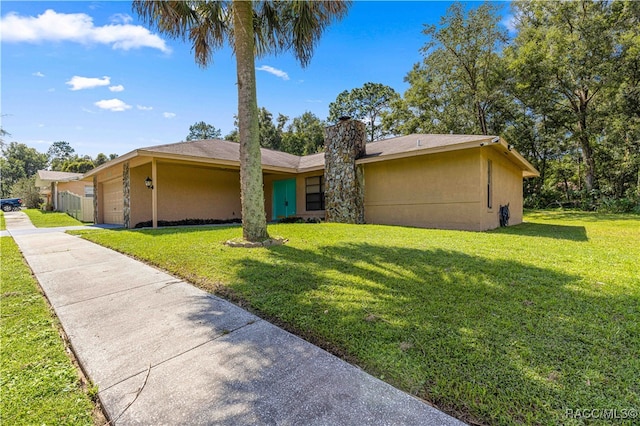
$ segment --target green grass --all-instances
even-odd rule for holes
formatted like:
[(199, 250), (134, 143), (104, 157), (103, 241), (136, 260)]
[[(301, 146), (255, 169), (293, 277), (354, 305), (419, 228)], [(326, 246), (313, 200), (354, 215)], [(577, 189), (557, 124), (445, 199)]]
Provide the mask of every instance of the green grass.
[(0, 230), (6, 230), (6, 225), (5, 221), (4, 212), (3, 213), (0, 209)]
[(252, 309), (263, 316), (361, 366), (365, 370), (463, 420), (483, 424), (584, 424), (589, 420), (566, 417), (566, 409), (640, 409), (640, 230), (640, 216), (557, 212), (529, 212), (525, 224), (482, 233), (367, 225), (311, 224), (272, 225), (269, 233), (291, 239), (285, 246), (254, 249), (229, 248), (221, 242), (242, 236), (238, 227), (83, 232), (83, 237), (145, 260)]
[(79, 221), (65, 213), (44, 211), (37, 209), (27, 209), (23, 210), (29, 217), (34, 226), (38, 228), (55, 227), (74, 226), (83, 225), (84, 223)]
[(56, 327), (56, 323), (37, 285), (12, 238), (0, 237), (2, 256), (0, 274), (2, 285), (0, 292), (0, 425), (93, 424), (92, 413), (94, 405), (82, 388), (78, 373), (65, 351), (65, 347)]

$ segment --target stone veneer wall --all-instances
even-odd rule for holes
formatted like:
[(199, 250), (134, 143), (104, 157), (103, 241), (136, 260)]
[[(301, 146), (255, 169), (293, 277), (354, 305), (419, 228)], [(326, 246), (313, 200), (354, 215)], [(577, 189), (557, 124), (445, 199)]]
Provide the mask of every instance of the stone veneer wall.
[(94, 224), (98, 224), (98, 194), (99, 196), (98, 187), (98, 180), (96, 175), (94, 175), (93, 178), (93, 205), (94, 209), (93, 212), (94, 220)]
[(123, 163), (123, 225), (126, 229), (130, 227), (130, 166), (128, 161)]
[(358, 120), (341, 119), (337, 124), (326, 128), (324, 133), (325, 143), (325, 217), (327, 222), (347, 223), (358, 224), (364, 223), (364, 174), (362, 166), (356, 166), (356, 160), (366, 154), (366, 125)]

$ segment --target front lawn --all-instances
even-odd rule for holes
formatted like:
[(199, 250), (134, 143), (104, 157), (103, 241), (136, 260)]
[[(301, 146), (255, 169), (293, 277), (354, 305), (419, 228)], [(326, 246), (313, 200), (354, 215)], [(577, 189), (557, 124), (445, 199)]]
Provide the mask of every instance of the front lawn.
[(95, 406), (83, 389), (76, 369), (67, 355), (63, 342), (57, 330), (55, 321), (36, 283), (17, 246), (11, 237), (0, 237), (2, 257), (0, 276), (2, 285), (0, 296), (0, 425), (14, 425), (95, 424), (91, 414)]
[(37, 209), (25, 209), (24, 211), (29, 217), (34, 226), (38, 228), (57, 227), (85, 225), (84, 223), (79, 221), (65, 213), (45, 211)]
[(483, 233), (366, 225), (310, 224), (271, 225), (268, 232), (291, 239), (285, 246), (254, 249), (229, 248), (221, 242), (242, 236), (240, 227), (196, 228), (81, 232), (85, 238), (148, 261), (255, 311), (299, 335), (343, 357), (388, 382), (431, 403), (458, 418), (474, 424), (582, 424), (588, 420), (576, 417), (576, 410), (640, 410), (640, 243), (640, 216), (555, 212), (527, 213), (525, 224)]
[(6, 226), (5, 222), (4, 211), (3, 213), (0, 209), (0, 230), (6, 230)]

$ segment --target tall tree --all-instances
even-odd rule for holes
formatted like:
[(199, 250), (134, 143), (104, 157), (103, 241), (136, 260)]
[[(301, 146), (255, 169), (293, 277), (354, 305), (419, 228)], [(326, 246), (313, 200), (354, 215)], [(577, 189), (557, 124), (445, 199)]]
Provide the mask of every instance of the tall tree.
[(378, 83), (367, 82), (362, 87), (353, 89), (350, 91), (345, 90), (339, 94), (334, 102), (330, 103), (328, 121), (336, 123), (340, 117), (345, 116), (364, 121), (367, 127), (370, 142), (381, 139), (388, 134), (381, 124), (382, 117), (384, 113), (389, 111), (392, 103), (399, 98), (398, 93), (391, 87)]
[(349, 1), (303, 1), (287, 2), (265, 1), (178, 1), (164, 2), (149, 0), (135, 0), (133, 4), (134, 10), (150, 24), (156, 26), (160, 32), (176, 38), (187, 38), (191, 41), (197, 63), (204, 67), (211, 63), (213, 52), (227, 42), (233, 47), (235, 53), (238, 94), (238, 120), (240, 151), (240, 167), (243, 237), (249, 241), (261, 241), (268, 238), (261, 165), (255, 71), (255, 57), (290, 50), (304, 67), (309, 63), (315, 45), (326, 27), (332, 22), (343, 17), (348, 9)]
[(282, 132), (273, 122), (273, 115), (266, 108), (262, 107), (259, 110), (259, 117), (258, 117), (260, 137), (260, 145), (263, 147), (275, 150), (281, 150)]
[(307, 111), (300, 116), (293, 119), (291, 124), (287, 128), (282, 137), (282, 151), (297, 155), (307, 155), (317, 153), (322, 151), (324, 144), (324, 129), (327, 124), (312, 113)]
[(222, 137), (221, 130), (203, 121), (195, 123), (189, 127), (189, 133), (185, 140), (188, 141), (205, 140), (214, 139), (218, 139)]
[(619, 85), (620, 65), (625, 63), (625, 52), (618, 38), (620, 31), (618, 9), (620, 2), (582, 0), (574, 2), (519, 2), (515, 4), (515, 14), (518, 18), (517, 26), (518, 32), (511, 51), (511, 69), (522, 91), (529, 93), (529, 101), (538, 109), (553, 103), (551, 114), (555, 120), (562, 122), (571, 139), (577, 143), (584, 165), (584, 188), (589, 192), (598, 187), (596, 145), (603, 128), (600, 117), (611, 93)]
[(62, 171), (62, 167), (65, 162), (66, 161), (70, 160), (74, 157), (75, 151), (68, 142), (64, 141), (57, 141), (52, 143), (47, 152), (47, 154), (49, 157), (50, 165), (50, 169), (56, 171)]
[(484, 4), (467, 12), (461, 3), (454, 3), (440, 20), (439, 26), (426, 25), (423, 33), (428, 37), (428, 41), (421, 50), (424, 60), (414, 66), (405, 79), (410, 85), (402, 101), (396, 101), (393, 106), (393, 113), (385, 118), (385, 126), (394, 129), (397, 133), (430, 132), (447, 133), (451, 132), (484, 134), (499, 133), (502, 124), (501, 113), (501, 103), (503, 99), (503, 61), (499, 53), (506, 40), (506, 34), (499, 26), (500, 17), (496, 5)]
[(103, 153), (99, 153), (96, 157), (93, 162), (95, 166), (96, 167), (97, 167), (109, 161), (109, 158)]

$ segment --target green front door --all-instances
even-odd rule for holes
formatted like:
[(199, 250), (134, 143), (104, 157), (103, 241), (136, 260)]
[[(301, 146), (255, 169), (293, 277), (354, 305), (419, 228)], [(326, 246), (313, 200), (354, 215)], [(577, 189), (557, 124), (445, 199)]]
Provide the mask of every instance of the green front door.
[(296, 215), (296, 179), (288, 179), (286, 180), (273, 181), (273, 210), (272, 219), (275, 220)]

